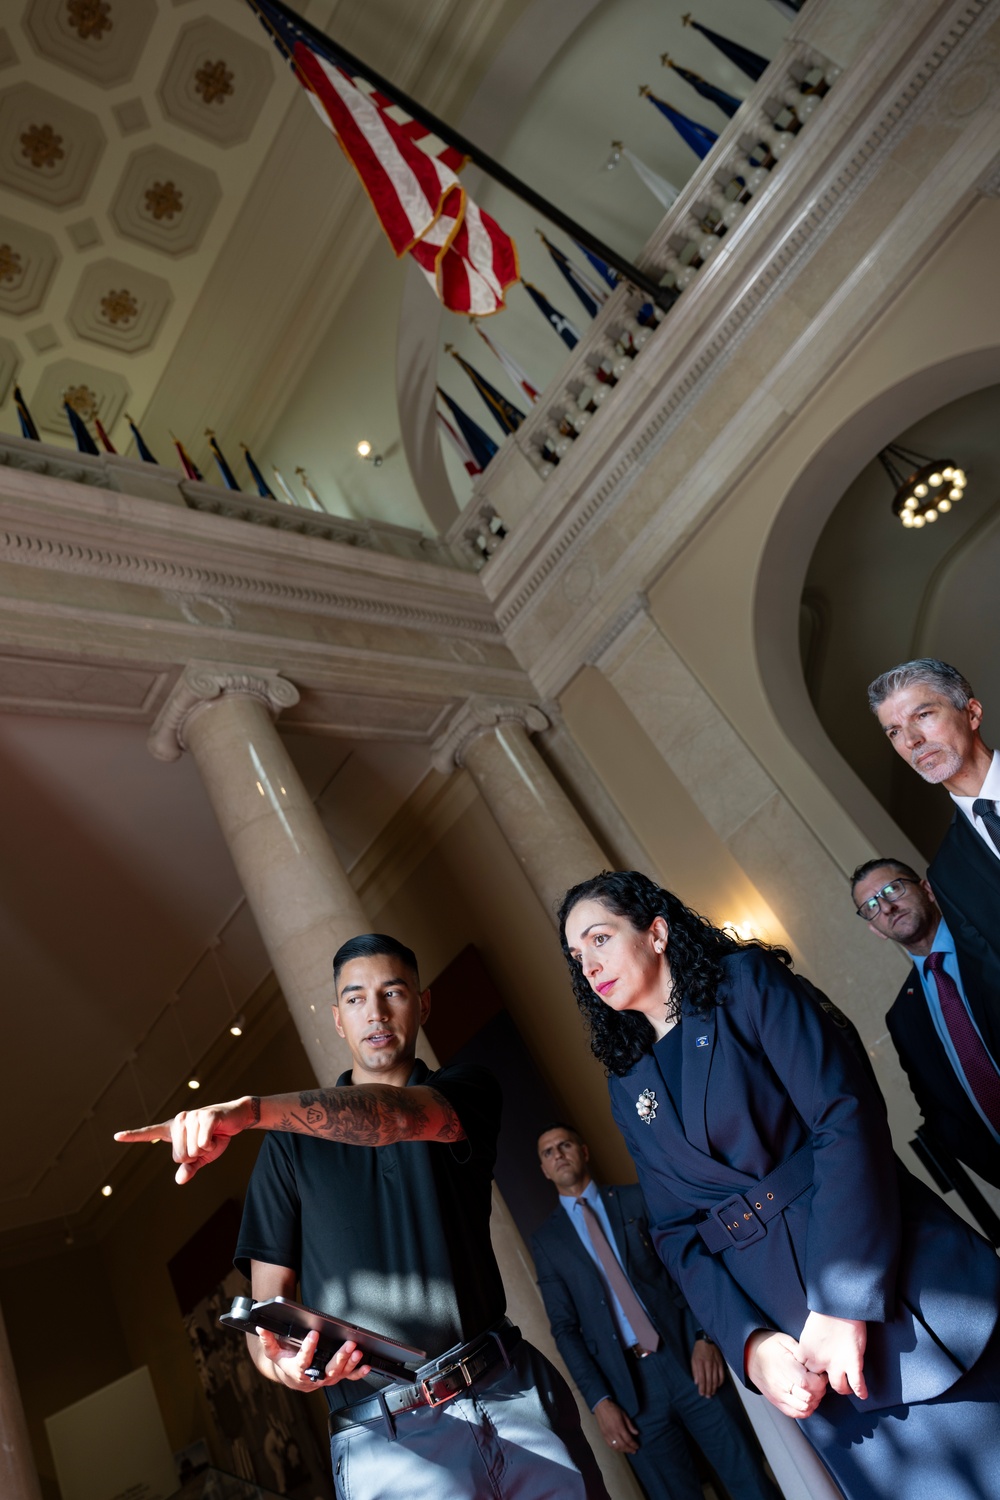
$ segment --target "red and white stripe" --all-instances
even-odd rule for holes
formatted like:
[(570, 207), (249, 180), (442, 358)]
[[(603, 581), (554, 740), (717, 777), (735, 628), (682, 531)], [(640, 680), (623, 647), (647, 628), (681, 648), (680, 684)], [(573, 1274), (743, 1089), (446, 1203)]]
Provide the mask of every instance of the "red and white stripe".
[[(485, 317), (503, 308), (505, 291), (519, 276), (516, 250), (512, 241), (490, 216), (469, 200), (451, 165), (461, 165), (462, 157), (375, 89), (364, 86), (299, 42), (294, 51), (300, 77), (318, 114), (333, 131), (359, 176), (397, 256), (411, 252), (446, 308)], [(430, 154), (435, 145), (442, 147), (438, 154)]]
[(534, 403), (540, 399), (540, 391), (530, 381), (520, 364), (498, 343), (476, 323), (476, 331), (502, 366), (515, 388), (527, 396)]

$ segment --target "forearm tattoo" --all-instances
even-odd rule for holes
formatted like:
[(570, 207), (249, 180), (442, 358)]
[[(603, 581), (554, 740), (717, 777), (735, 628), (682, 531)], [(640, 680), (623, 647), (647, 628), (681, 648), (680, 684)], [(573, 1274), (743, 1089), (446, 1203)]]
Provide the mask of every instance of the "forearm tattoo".
[(259, 1124), (261, 1117), (261, 1102), (259, 1097), (255, 1096), (251, 1096), (250, 1100), (251, 1118), (251, 1128)]
[(318, 1138), (362, 1145), (377, 1146), (415, 1139), (444, 1143), (460, 1141), (465, 1138), (465, 1133), (451, 1104), (439, 1093), (430, 1089), (431, 1101), (425, 1103), (411, 1094), (391, 1086), (353, 1086), (306, 1091), (299, 1093), (299, 1108), (287, 1111), (276, 1128), (282, 1131), (312, 1135)]

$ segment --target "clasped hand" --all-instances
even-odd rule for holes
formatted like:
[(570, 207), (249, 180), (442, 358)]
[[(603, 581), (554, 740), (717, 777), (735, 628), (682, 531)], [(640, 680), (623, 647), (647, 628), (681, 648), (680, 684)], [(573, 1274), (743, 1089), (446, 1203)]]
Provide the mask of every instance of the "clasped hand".
[(746, 1361), (747, 1374), (756, 1387), (784, 1414), (799, 1419), (809, 1416), (815, 1411), (829, 1387), (841, 1394), (852, 1391), (863, 1400), (868, 1396), (863, 1370), (867, 1328), (863, 1321), (842, 1319), (810, 1312), (797, 1341), (784, 1333), (759, 1330), (748, 1339)]
[(204, 1166), (217, 1159), (227, 1148), (231, 1139), (254, 1123), (252, 1099), (248, 1096), (231, 1102), (189, 1111), (181, 1111), (171, 1120), (147, 1127), (116, 1132), (114, 1137), (119, 1143), (156, 1142), (170, 1142), (174, 1159), (179, 1165), (174, 1178), (178, 1184), (186, 1184)]

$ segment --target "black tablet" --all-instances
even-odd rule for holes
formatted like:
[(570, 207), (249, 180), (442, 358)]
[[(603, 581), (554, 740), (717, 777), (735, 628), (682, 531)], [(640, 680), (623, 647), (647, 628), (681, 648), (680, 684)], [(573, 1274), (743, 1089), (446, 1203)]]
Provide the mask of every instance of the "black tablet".
[(229, 1312), (220, 1315), (219, 1324), (244, 1333), (256, 1334), (258, 1328), (266, 1329), (284, 1342), (299, 1346), (311, 1330), (320, 1333), (319, 1342), (307, 1375), (315, 1381), (323, 1379), (328, 1362), (345, 1341), (351, 1340), (362, 1350), (364, 1363), (380, 1373), (405, 1384), (414, 1381), (414, 1366), (426, 1362), (426, 1352), (337, 1318), (313, 1310), (280, 1296), (255, 1303), (250, 1297), (236, 1296)]

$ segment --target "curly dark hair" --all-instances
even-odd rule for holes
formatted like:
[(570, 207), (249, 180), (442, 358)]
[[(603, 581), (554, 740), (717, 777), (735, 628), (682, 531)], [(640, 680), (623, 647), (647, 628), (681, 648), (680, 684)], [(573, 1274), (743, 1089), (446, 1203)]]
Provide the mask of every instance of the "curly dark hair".
[(715, 926), (639, 871), (605, 871), (569, 889), (558, 910), (560, 938), (569, 969), (575, 998), (589, 1030), (592, 1051), (610, 1074), (625, 1075), (654, 1043), (655, 1035), (649, 1020), (639, 1013), (614, 1011), (597, 996), (569, 951), (565, 930), (569, 912), (582, 900), (596, 900), (611, 912), (626, 919), (639, 932), (647, 931), (659, 915), (669, 927), (668, 949), (673, 988), (671, 1017), (682, 1013), (705, 1017), (715, 1004), (722, 973), (720, 960), (724, 955), (752, 947), (764, 948), (789, 966), (792, 960), (786, 949), (755, 940), (744, 941)]

